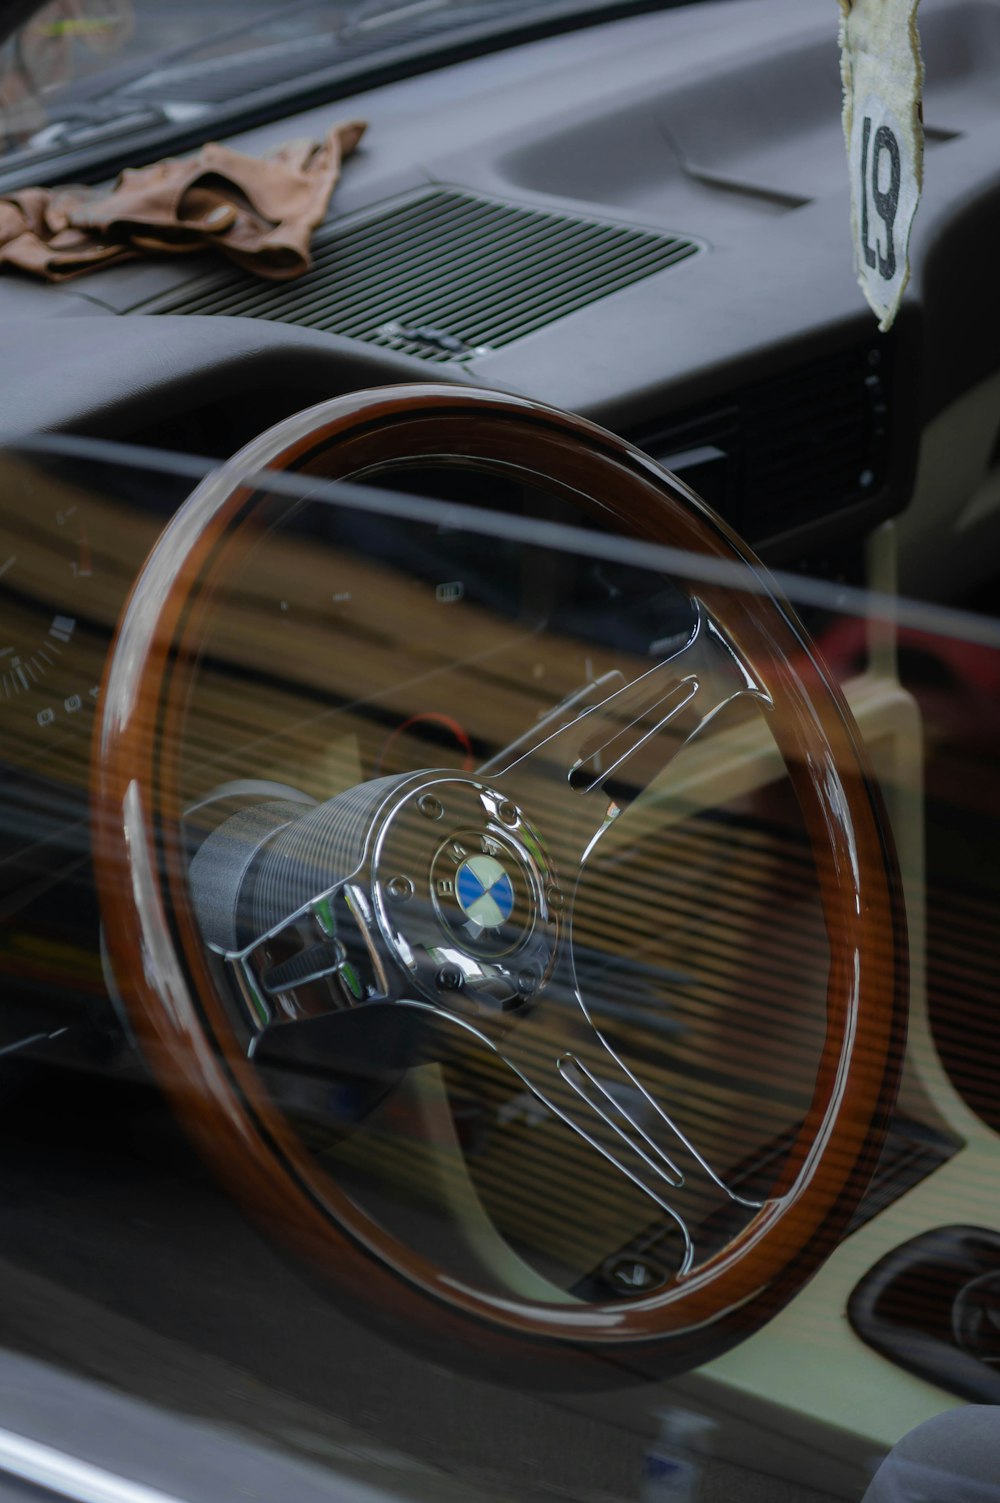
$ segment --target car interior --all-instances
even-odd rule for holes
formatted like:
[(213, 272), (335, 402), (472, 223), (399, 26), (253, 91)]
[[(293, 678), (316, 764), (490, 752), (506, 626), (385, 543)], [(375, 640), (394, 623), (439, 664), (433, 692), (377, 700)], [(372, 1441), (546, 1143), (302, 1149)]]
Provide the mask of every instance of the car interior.
[[(176, 6), (14, 6), (0, 46), (0, 199), (38, 185), (111, 183), (118, 172), (220, 141), (254, 158), (363, 120), (301, 277), (269, 281), (211, 254), (150, 254), (52, 284), (0, 265), (0, 787), (3, 942), (0, 1482), (72, 1497), (299, 1497), (859, 1501), (888, 1450), (924, 1421), (1000, 1398), (1000, 1025), (997, 1021), (1000, 492), (1000, 0), (922, 0), (924, 181), (900, 315), (883, 334), (855, 279), (834, 0), (449, 1)], [(16, 94), (42, 56), (55, 82)]]

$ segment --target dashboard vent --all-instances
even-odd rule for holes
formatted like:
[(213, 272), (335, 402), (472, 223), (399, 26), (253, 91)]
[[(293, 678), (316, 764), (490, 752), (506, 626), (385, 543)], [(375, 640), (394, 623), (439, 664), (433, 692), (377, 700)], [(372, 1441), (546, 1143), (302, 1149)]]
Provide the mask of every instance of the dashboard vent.
[(743, 502), (746, 522), (755, 535), (773, 535), (820, 516), (835, 506), (848, 504), (873, 494), (885, 483), (888, 428), (883, 352), (874, 347), (849, 351), (748, 389), (743, 396)]
[(785, 373), (736, 389), (710, 408), (688, 410), (660, 432), (636, 435), (636, 444), (684, 477), (750, 541), (773, 538), (884, 492), (888, 479), (890, 434), (891, 370), (888, 340), (875, 345), (866, 343), (796, 366)]
[(534, 209), (453, 190), (434, 190), (375, 214), (347, 219), (315, 236), (313, 269), (291, 284), (264, 283), (238, 270), (215, 272), (132, 308), (128, 312), (239, 316), (283, 321), (335, 333), (436, 363), (482, 357), (627, 286), (690, 257), (702, 248), (691, 240), (598, 220)]

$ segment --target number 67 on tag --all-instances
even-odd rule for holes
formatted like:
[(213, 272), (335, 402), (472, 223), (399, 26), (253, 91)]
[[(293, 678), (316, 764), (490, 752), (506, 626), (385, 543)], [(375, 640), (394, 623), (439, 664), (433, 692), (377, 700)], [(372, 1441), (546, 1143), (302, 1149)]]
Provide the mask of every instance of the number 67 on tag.
[(855, 259), (859, 279), (871, 305), (880, 318), (880, 327), (887, 328), (896, 314), (909, 275), (908, 246), (911, 226), (919, 200), (920, 186), (910, 140), (895, 117), (877, 97), (870, 96), (853, 116), (850, 146)]
[(919, 0), (841, 0), (841, 67), (844, 89), (843, 120), (849, 167), (855, 266), (863, 292), (880, 319), (879, 328), (886, 331), (897, 313), (909, 275), (908, 249), (912, 223), (919, 201), (922, 181), (923, 139), (921, 100), (923, 72), (916, 18)]

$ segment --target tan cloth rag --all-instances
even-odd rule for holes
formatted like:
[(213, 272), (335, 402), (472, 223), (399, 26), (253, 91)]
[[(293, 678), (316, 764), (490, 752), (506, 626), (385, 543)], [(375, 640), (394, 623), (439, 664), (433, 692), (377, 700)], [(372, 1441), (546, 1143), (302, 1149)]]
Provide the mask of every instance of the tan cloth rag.
[(208, 143), (194, 155), (123, 172), (111, 190), (76, 187), (22, 189), (0, 198), (0, 266), (13, 266), (56, 282), (147, 253), (184, 253), (211, 247), (260, 277), (283, 281), (303, 274), (311, 264), (309, 246), (313, 230), (322, 221), (343, 160), (355, 150), (366, 128), (362, 121), (335, 124), (321, 142), (293, 139), (265, 158), (254, 158), (217, 143)]

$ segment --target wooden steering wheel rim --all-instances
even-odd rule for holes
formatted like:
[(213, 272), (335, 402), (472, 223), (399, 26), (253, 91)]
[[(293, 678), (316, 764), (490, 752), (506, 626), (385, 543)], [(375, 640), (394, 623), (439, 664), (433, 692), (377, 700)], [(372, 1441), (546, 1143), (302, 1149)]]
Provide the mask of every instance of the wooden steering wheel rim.
[[(199, 486), (167, 528), (132, 589), (108, 663), (93, 754), (94, 860), (110, 962), (143, 1052), (203, 1154), (239, 1200), (329, 1276), (352, 1306), (447, 1358), (517, 1380), (562, 1385), (612, 1381), (616, 1372), (665, 1373), (696, 1365), (752, 1331), (780, 1307), (831, 1249), (867, 1182), (895, 1094), (906, 1004), (906, 942), (895, 865), (881, 810), (847, 706), (821, 669), (791, 611), (777, 599), (753, 555), (693, 493), (639, 452), (592, 424), (518, 397), (448, 385), (413, 385), (339, 397), (276, 425)], [(773, 728), (802, 809), (815, 859), (830, 950), (826, 1037), (812, 1102), (774, 1196), (729, 1246), (661, 1292), (603, 1304), (544, 1305), (463, 1285), (381, 1229), (318, 1167), (267, 1093), (230, 1032), (205, 954), (187, 886), (181, 842), (178, 779), (180, 710), (214, 588), (231, 571), (261, 494), (247, 477), (265, 467), (344, 479), (377, 465), (443, 456), (539, 478), (622, 530), (710, 559), (738, 560), (755, 574), (756, 594), (699, 585), (699, 595), (764, 681), (774, 701)]]

